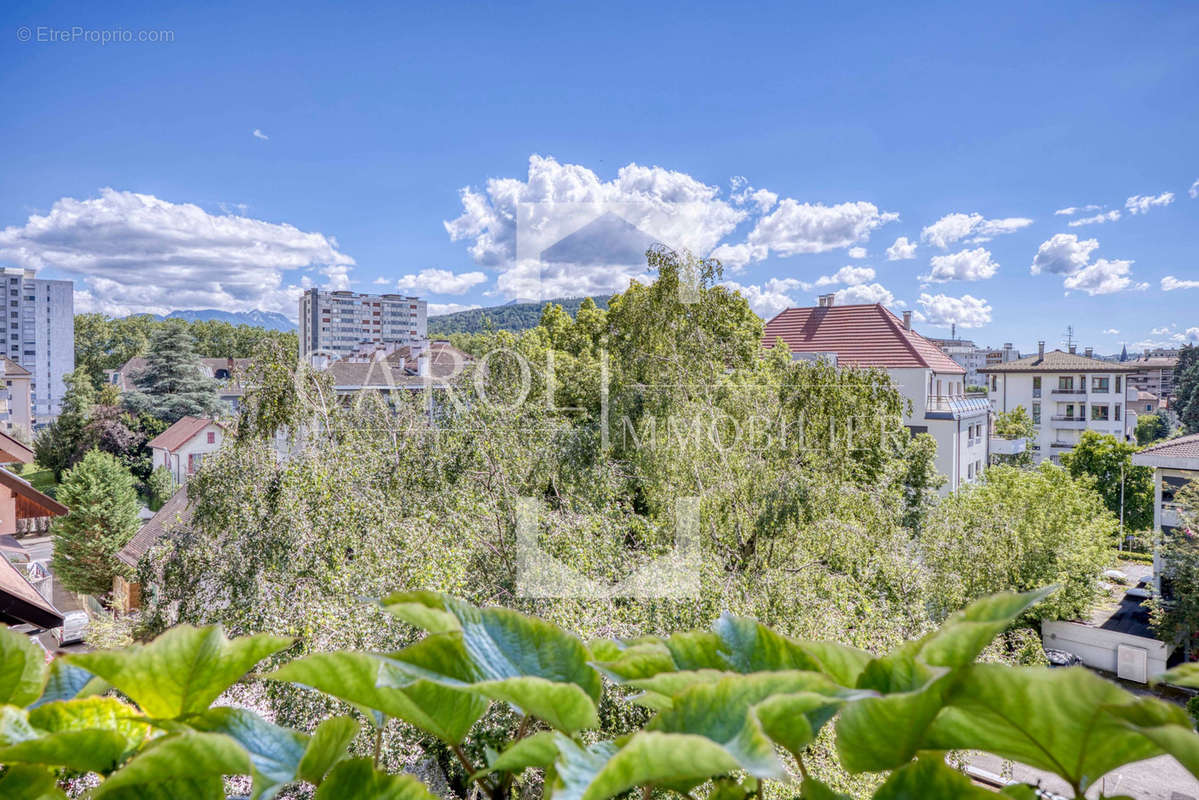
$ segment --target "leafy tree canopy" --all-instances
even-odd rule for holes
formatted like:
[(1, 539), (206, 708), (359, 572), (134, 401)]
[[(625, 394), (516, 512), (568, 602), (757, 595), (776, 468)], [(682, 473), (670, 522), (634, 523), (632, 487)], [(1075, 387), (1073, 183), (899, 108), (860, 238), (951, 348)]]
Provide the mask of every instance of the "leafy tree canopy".
[(1122, 513), (1124, 528), (1130, 531), (1148, 530), (1153, 527), (1153, 502), (1154, 496), (1152, 468), (1133, 465), (1131, 458), (1138, 448), (1111, 435), (1086, 429), (1071, 452), (1062, 455), (1062, 463), (1074, 478), (1089, 478), (1111, 513), (1119, 520)]
[(126, 407), (134, 414), (147, 413), (170, 424), (185, 416), (215, 416), (226, 409), (218, 394), (218, 382), (208, 376), (195, 349), (195, 341), (186, 323), (175, 320), (168, 320), (153, 333), (146, 359), (146, 367), (131, 378), (139, 390), (126, 393), (123, 399)]

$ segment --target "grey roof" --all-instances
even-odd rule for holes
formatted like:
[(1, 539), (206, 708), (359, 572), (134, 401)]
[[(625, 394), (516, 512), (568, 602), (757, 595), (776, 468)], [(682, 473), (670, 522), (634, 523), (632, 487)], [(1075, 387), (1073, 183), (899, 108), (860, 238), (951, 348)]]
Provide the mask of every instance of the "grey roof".
[(1150, 454), (1161, 457), (1191, 459), (1199, 459), (1199, 433), (1197, 433), (1163, 441), (1149, 446), (1140, 451), (1137, 455)]
[(1038, 354), (1007, 362), (987, 366), (978, 370), (981, 373), (1020, 373), (1043, 372), (1136, 372), (1137, 367), (1129, 363), (1111, 362), (1059, 350), (1047, 351), (1043, 356)]
[[(331, 363), (327, 369), (333, 379), (334, 387), (342, 389), (369, 388), (389, 389), (394, 388), (424, 388), (427, 379), (419, 374), (418, 360), (410, 355), (408, 348), (402, 348), (387, 357), (365, 361), (338, 360)], [(442, 384), (460, 375), (472, 360), (469, 355), (446, 342), (435, 342), (430, 343), (429, 362), (429, 378), (436, 383)]]
[(150, 520), (145, 523), (128, 543), (116, 554), (116, 558), (128, 566), (135, 567), (141, 558), (162, 536), (170, 533), (177, 528), (189, 524), (192, 514), (192, 508), (188, 502), (186, 487), (181, 487), (175, 493)]

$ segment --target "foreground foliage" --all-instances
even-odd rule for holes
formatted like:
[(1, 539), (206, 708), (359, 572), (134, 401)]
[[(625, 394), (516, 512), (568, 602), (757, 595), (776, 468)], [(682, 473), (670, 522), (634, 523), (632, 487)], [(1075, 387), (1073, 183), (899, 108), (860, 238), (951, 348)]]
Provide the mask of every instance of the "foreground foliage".
[[(379, 732), (394, 718), (417, 728), (451, 749), (480, 794), (493, 800), (527, 795), (539, 786), (542, 798), (604, 800), (629, 791), (742, 799), (762, 795), (770, 782), (796, 783), (803, 798), (838, 797), (804, 761), (821, 729), (832, 728), (838, 757), (847, 771), (887, 773), (875, 799), (988, 797), (945, 762), (945, 750), (980, 750), (1060, 775), (1078, 797), (1120, 765), (1168, 753), (1199, 776), (1199, 740), (1184, 709), (1154, 698), (1137, 696), (1081, 668), (1057, 670), (974, 663), (988, 643), (1049, 591), (989, 596), (952, 617), (937, 630), (881, 656), (841, 644), (787, 638), (751, 619), (725, 614), (708, 630), (586, 643), (555, 625), (508, 609), (480, 608), (439, 592), (402, 592), (383, 599), (382, 608), (427, 634), (409, 647), (387, 653), (335, 652), (306, 655), (262, 674), (268, 682), (292, 682), (340, 699), (357, 713), (326, 718), (309, 734), (278, 726), (243, 708), (211, 705), (258, 664), (279, 660), (293, 640), (263, 634), (228, 640), (218, 627), (173, 629), (147, 645), (61, 657), (47, 668), (34, 644), (19, 634), (0, 628), (0, 790), (2, 797), (62, 798), (58, 782), (69, 774), (90, 773), (101, 779), (90, 795), (97, 798), (224, 798), (226, 776), (250, 776), (254, 798), (273, 798), (289, 785), (313, 784), (316, 798), (391, 798), (429, 800), (434, 796), (414, 776), (381, 772), (375, 759), (347, 755), (361, 723)], [(611, 741), (594, 737), (605, 698), (651, 711), (648, 722)], [(493, 704), (509, 708), (517, 720), (508, 741), (468, 753), (467, 740)], [(1198, 671), (1190, 666), (1168, 677), (1180, 683), (1199, 685)], [(1028, 786), (1005, 789), (1009, 796), (1033, 798)]]

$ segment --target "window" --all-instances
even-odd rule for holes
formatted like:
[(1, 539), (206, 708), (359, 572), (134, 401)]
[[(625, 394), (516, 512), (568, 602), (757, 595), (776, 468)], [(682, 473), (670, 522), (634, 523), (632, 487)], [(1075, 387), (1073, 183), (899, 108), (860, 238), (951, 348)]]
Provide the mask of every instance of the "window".
[(1040, 376), (1033, 376), (1032, 395), (1035, 399), (1041, 397), (1042, 387), (1042, 380)]
[(1059, 376), (1058, 381), (1058, 390), (1063, 391), (1073, 391), (1073, 376)]
[(991, 391), (997, 391), (997, 376), (993, 375), (991, 377)]
[(1121, 406), (1118, 404), (1114, 406), (1114, 419), (1118, 422), (1121, 418)]
[(1109, 406), (1105, 404), (1093, 404), (1091, 407), (1091, 419), (1095, 421), (1109, 421)]
[(207, 444), (215, 444), (215, 432), (209, 431), (207, 434)]
[(1109, 393), (1109, 377), (1092, 376), (1091, 391), (1098, 393)]
[(967, 479), (973, 479), (974, 475), (974, 466), (971, 462), (968, 466)]
[(1032, 420), (1035, 425), (1039, 425), (1041, 422), (1041, 404), (1038, 402), (1032, 402)]
[(1122, 376), (1115, 376), (1115, 392), (1117, 393), (1121, 392)]

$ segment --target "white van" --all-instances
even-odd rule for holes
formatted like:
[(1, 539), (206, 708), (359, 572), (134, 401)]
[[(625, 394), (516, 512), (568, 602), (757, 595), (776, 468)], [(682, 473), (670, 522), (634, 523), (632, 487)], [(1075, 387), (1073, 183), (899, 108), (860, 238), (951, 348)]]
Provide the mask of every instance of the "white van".
[(59, 646), (82, 642), (88, 627), (89, 617), (85, 611), (78, 610), (66, 612), (63, 616), (63, 623), (61, 627), (53, 629), (54, 636)]

